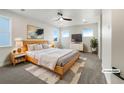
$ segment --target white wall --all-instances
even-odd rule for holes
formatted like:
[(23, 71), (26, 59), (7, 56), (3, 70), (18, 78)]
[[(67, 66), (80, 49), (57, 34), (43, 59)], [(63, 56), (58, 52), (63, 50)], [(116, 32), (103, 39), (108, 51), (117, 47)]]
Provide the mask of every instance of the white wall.
[(121, 73), (124, 74), (124, 10), (112, 10), (112, 66), (116, 67), (121, 70)]
[(26, 39), (27, 37), (27, 24), (33, 25), (36, 26), (43, 28), (44, 28), (44, 39), (49, 40), (53, 40), (53, 32), (54, 30), (58, 30), (58, 29), (54, 27), (47, 24), (41, 22), (37, 20), (32, 19), (18, 15), (12, 12), (10, 12), (7, 10), (0, 10), (0, 15), (3, 16), (7, 17), (11, 19), (12, 31), (12, 41), (13, 45), (12, 47), (6, 47), (0, 48), (0, 55), (1, 53), (0, 58), (0, 66), (2, 66), (9, 63), (8, 60), (9, 62), (9, 57), (8, 57), (12, 48), (13, 47), (14, 47), (14, 38), (19, 37), (23, 37), (21, 38)]
[[(103, 69), (111, 69), (111, 40), (112, 32), (111, 29), (112, 31), (111, 26), (111, 11), (109, 10), (103, 10), (102, 13), (102, 65)], [(105, 75), (108, 83), (111, 83), (111, 74), (110, 73), (106, 73)]]
[[(67, 38), (62, 38), (61, 41), (62, 39), (61, 43), (62, 41), (62, 46), (65, 48), (69, 48), (70, 46), (71, 39), (71, 34), (82, 34), (84, 33), (82, 33), (84, 28), (89, 28), (93, 29), (94, 33), (94, 35), (97, 39), (98, 37), (98, 24), (96, 23), (92, 24), (88, 24), (82, 25), (73, 26), (65, 27), (61, 29), (61, 32), (66, 31), (68, 31), (70, 34), (70, 36)], [(87, 52), (91, 52), (90, 43), (90, 39), (92, 39), (88, 37), (84, 37), (82, 38), (84, 45), (84, 51)]]

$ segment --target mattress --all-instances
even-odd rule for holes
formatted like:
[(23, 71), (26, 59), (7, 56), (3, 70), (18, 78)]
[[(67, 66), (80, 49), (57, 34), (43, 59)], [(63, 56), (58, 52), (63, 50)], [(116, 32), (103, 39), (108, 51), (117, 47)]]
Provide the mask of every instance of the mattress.
[[(75, 50), (72, 51), (72, 52), (66, 55), (59, 58), (56, 65), (59, 66), (63, 66), (67, 63), (70, 61), (68, 60), (70, 60), (79, 52)], [(37, 53), (46, 52), (44, 53), (49, 52), (49, 49), (42, 49), (44, 50), (34, 51), (27, 51), (26, 54), (31, 57), (34, 58), (35, 58), (35, 54)]]

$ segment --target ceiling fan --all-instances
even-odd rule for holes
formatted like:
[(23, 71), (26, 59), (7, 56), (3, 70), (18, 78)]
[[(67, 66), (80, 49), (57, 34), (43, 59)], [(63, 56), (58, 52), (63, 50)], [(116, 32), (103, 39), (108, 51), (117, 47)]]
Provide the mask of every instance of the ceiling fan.
[(68, 21), (72, 21), (72, 19), (63, 17), (63, 14), (61, 12), (57, 12), (57, 15), (60, 17), (56, 20), (58, 21), (62, 21), (63, 20)]

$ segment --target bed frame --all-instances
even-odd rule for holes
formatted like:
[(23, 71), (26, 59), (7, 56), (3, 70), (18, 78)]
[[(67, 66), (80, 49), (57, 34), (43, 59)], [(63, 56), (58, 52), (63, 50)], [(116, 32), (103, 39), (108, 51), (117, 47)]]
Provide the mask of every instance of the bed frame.
[[(73, 65), (77, 60), (77, 58), (78, 60), (80, 55), (78, 52), (68, 63), (63, 66), (55, 66), (55, 69), (53, 70), (50, 71), (52, 71), (58, 74), (59, 76), (60, 74), (60, 79), (62, 79), (64, 75)], [(46, 44), (49, 42), (46, 40), (34, 40), (30, 39), (28, 40), (24, 40), (23, 43), (23, 50), (24, 52), (28, 50), (27, 45), (28, 44)], [(26, 60), (33, 63), (34, 64), (38, 65), (38, 60), (33, 58), (29, 56), (26, 56)], [(51, 70), (49, 68), (46, 69), (48, 69)], [(45, 66), (44, 68), (46, 68)], [(43, 67), (43, 66), (42, 65), (42, 67)]]

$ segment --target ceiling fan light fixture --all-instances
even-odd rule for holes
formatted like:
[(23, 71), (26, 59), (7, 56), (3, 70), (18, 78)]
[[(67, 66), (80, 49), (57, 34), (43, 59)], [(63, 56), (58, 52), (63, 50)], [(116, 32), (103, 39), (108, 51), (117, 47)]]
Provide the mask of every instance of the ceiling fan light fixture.
[(63, 18), (62, 17), (58, 20), (63, 21)]
[(81, 20), (85, 23), (86, 21), (86, 19)]

